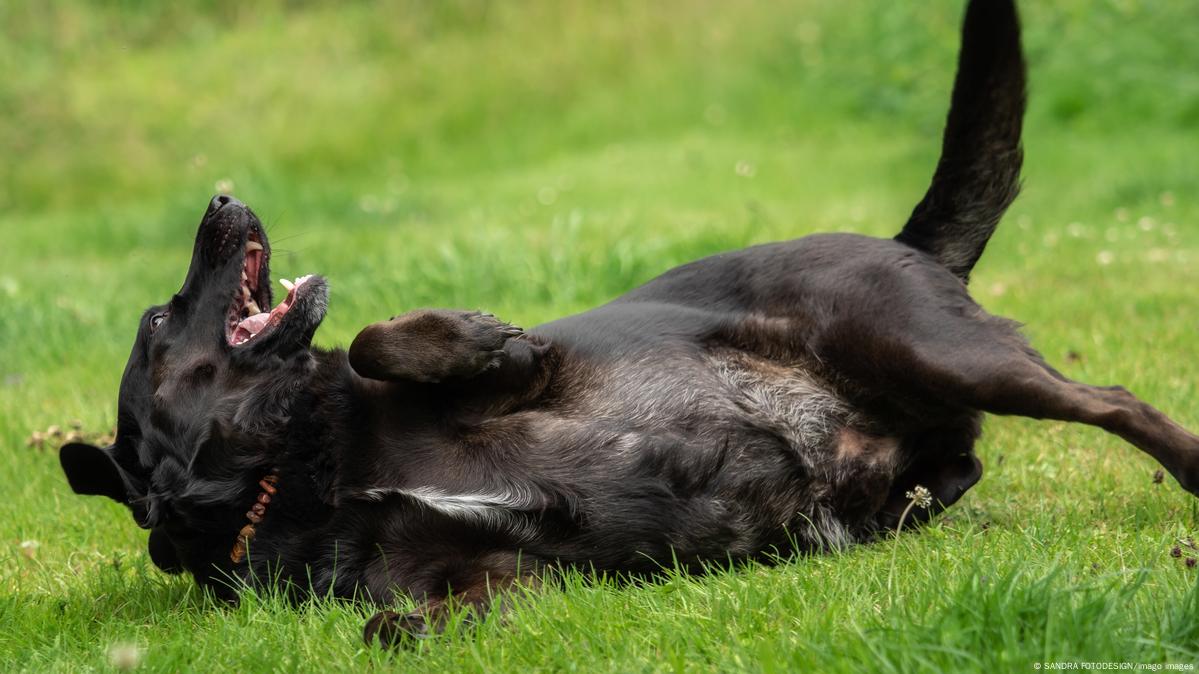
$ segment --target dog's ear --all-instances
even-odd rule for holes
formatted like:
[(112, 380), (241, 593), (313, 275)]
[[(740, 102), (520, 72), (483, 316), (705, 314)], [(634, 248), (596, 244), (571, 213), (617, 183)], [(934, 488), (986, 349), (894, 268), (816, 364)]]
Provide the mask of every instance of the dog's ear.
[(152, 529), (149, 536), (148, 545), (149, 554), (152, 562), (161, 570), (170, 574), (178, 574), (183, 572), (183, 568), (173, 544), (165, 533), (160, 529)]
[(71, 487), (76, 494), (91, 495), (103, 495), (121, 503), (128, 503), (130, 497), (122, 470), (112, 456), (113, 446), (102, 449), (86, 443), (68, 443), (60, 449), (59, 456), (61, 465)]

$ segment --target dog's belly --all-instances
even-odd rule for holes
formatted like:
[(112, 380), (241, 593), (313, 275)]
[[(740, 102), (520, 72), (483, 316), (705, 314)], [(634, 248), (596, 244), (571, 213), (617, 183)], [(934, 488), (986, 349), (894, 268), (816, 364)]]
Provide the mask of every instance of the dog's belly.
[(840, 546), (859, 539), (873, 528), (873, 516), (882, 506), (902, 461), (900, 438), (873, 427), (872, 422), (801, 365), (779, 363), (731, 349), (664, 351), (623, 359), (590, 374), (600, 385), (586, 388), (565, 411), (578, 428), (569, 434), (592, 446), (596, 468), (612, 477), (601, 502), (583, 504), (590, 530), (583, 536), (610, 548), (627, 542), (629, 555), (672, 554), (683, 560), (749, 556), (794, 542), (805, 548)]

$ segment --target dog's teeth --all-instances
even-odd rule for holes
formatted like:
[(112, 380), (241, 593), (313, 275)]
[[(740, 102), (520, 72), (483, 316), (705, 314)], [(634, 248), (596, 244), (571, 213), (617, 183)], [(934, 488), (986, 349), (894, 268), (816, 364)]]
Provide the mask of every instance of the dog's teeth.
[(246, 303), (246, 307), (252, 311), (251, 316), (262, 312), (256, 302), (252, 299)]
[(294, 282), (284, 278), (280, 278), (279, 281), (280, 283), (286, 290), (291, 291), (295, 286)]
[(263, 250), (264, 248), (260, 243), (251, 240), (246, 243), (245, 249), (247, 252), (255, 250)]

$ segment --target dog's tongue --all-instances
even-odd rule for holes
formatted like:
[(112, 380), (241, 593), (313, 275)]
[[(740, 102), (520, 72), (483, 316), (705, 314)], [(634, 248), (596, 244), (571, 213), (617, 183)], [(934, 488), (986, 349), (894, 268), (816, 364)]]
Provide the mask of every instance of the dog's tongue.
[(252, 338), (263, 330), (272, 318), (286, 313), (294, 302), (297, 288), (311, 277), (302, 277), (301, 283), (288, 289), (288, 294), (280, 303), (269, 312), (261, 312), (250, 316), (240, 321), (234, 331), (232, 341), (236, 343)]
[(238, 325), (234, 332), (233, 338), (235, 342), (252, 337), (263, 329), (267, 323), (271, 315), (269, 312), (263, 312), (248, 317), (242, 320)]

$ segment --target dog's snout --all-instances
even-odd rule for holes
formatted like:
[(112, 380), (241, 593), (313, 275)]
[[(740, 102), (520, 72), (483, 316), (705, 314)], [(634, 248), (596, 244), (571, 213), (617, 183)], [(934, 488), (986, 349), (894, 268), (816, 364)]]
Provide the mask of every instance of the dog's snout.
[(245, 208), (244, 204), (232, 196), (224, 194), (220, 194), (213, 197), (208, 208), (208, 215), (212, 215), (224, 208), (229, 206)]
[(243, 202), (227, 194), (218, 194), (210, 200), (197, 235), (197, 243), (204, 259), (211, 265), (221, 265), (228, 261), (240, 248), (243, 242), (243, 230), (247, 223), (256, 224), (253, 214)]

